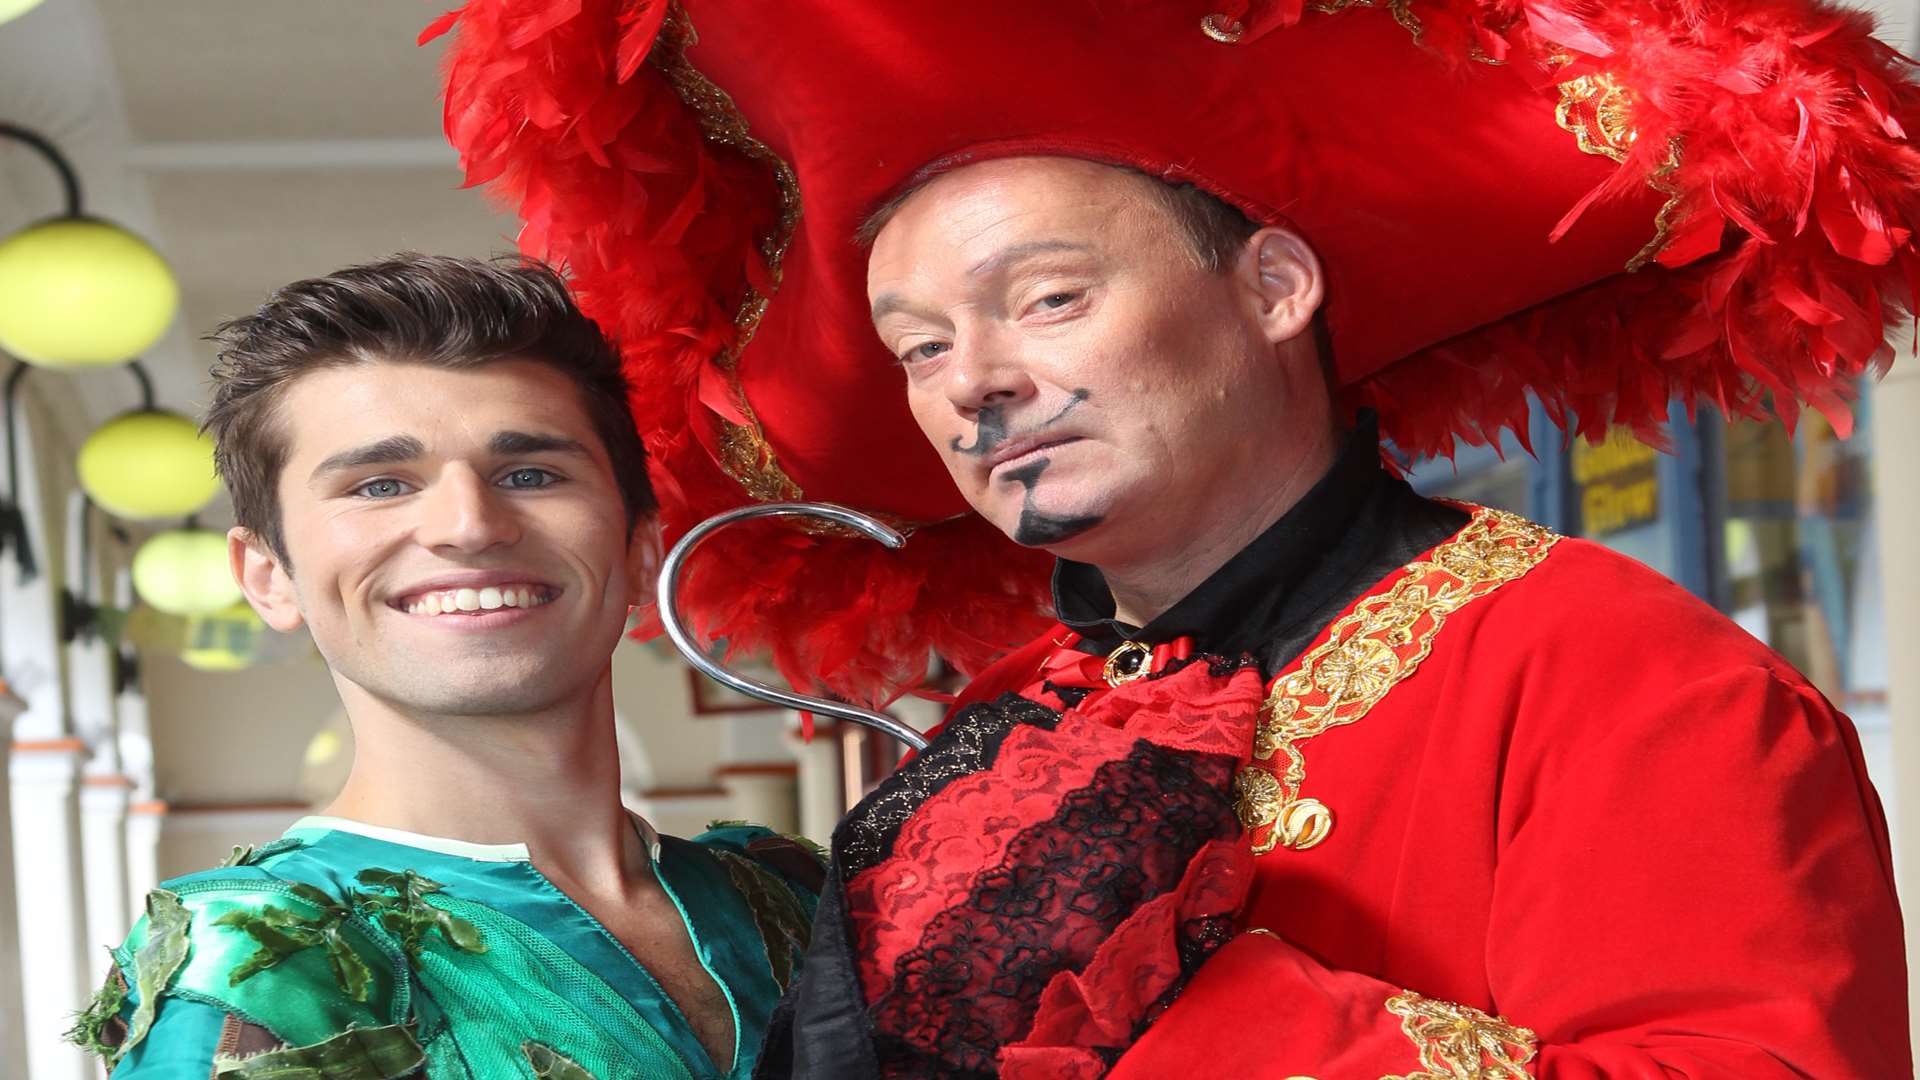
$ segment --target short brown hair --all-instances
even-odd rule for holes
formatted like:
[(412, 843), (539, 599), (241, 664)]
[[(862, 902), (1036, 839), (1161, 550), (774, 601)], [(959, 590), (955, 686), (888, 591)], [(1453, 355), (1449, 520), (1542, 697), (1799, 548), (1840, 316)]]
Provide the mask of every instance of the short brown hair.
[[(1127, 165), (1110, 165), (1115, 169), (1146, 179), (1156, 199), (1182, 229), (1203, 269), (1219, 274), (1228, 270), (1246, 242), (1260, 227), (1237, 208), (1193, 183), (1168, 181)], [(855, 234), (856, 244), (869, 249), (885, 226), (912, 196), (939, 176), (938, 172), (921, 178), (886, 201), (863, 221)]]
[(608, 454), (631, 528), (657, 507), (645, 468), (645, 452), (630, 411), (627, 382), (615, 346), (575, 304), (559, 274), (538, 261), (511, 255), (489, 261), (408, 253), (280, 287), (255, 313), (225, 322), (208, 338), (220, 347), (211, 370), (214, 393), (203, 428), (215, 437), (215, 465), (230, 491), (238, 524), (255, 532), (283, 562), (287, 559), (276, 487), (289, 450), (276, 412), (286, 386), (306, 372), (378, 361), (405, 362), (458, 370), (516, 358), (542, 363), (567, 375), (578, 387), (582, 405)]

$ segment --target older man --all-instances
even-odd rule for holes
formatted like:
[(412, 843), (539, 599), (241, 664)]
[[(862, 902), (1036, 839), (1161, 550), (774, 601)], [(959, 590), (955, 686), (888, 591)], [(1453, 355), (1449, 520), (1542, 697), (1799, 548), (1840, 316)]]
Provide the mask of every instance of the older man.
[(1422, 500), (1380, 466), (1381, 439), (1426, 452), (1512, 424), (1531, 392), (1590, 435), (1615, 422), (1649, 428), (1675, 395), (1746, 413), (1803, 399), (1842, 417), (1839, 390), (1875, 360), (1916, 253), (1915, 92), (1863, 19), (1810, 3), (1691, 5), (1649, 0), (1578, 9), (1487, 4), (941, 5), (904, 14), (831, 5), (587, 4), (560, 14), (497, 0), (468, 5), (449, 72), (449, 127), (472, 172), (518, 199), (536, 249), (570, 261), (580, 293), (621, 326), (631, 363), (678, 378), (640, 421), (680, 493), (672, 528), (736, 501), (811, 495), (884, 511), (917, 529), (901, 563), (826, 534), (743, 541), (689, 584), (690, 604), (734, 643), (768, 640), (789, 671), (851, 694), (895, 686), (929, 641), (965, 663), (1015, 628), (1028, 549), (1053, 555), (1056, 623), (976, 676), (940, 734), (843, 820), (807, 966), (777, 1015), (761, 1069), (807, 1076), (1895, 1076), (1909, 1073), (1898, 913), (1881, 817), (1848, 722), (1781, 659), (1639, 564), (1492, 509)]

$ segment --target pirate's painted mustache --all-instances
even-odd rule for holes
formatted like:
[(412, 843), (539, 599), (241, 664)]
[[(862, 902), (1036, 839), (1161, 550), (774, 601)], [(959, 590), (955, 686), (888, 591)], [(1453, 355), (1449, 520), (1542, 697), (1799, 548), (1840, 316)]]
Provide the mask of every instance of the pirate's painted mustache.
[[(950, 442), (950, 449), (956, 453), (972, 457), (985, 457), (1010, 439), (1003, 409), (999, 406), (984, 406), (978, 412), (976, 422), (976, 436), (972, 445), (963, 447), (960, 437), (954, 437)], [(1050, 427), (1063, 419), (1080, 404), (1090, 398), (1092, 392), (1085, 388), (1076, 388), (1059, 412), (1031, 430), (1020, 433), (1019, 437), (1024, 438)]]

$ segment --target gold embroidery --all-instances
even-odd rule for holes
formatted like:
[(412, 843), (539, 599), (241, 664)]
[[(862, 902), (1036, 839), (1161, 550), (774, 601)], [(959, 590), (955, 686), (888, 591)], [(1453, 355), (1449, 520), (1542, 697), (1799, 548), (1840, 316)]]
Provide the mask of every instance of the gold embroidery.
[(1204, 17), (1201, 23), (1202, 32), (1212, 40), (1225, 44), (1236, 44), (1244, 37), (1245, 28), (1242, 22), (1232, 19), (1219, 12)]
[[(1411, 0), (1386, 0), (1385, 6), (1395, 21), (1410, 33), (1416, 45), (1420, 43), (1425, 28), (1411, 10)], [(1327, 14), (1335, 14), (1354, 7), (1371, 8), (1381, 6), (1378, 0), (1314, 0), (1307, 6), (1314, 11)]]
[[(1558, 125), (1575, 135), (1580, 150), (1624, 164), (1638, 135), (1632, 124), (1633, 94), (1607, 73), (1595, 73), (1559, 83), (1560, 99), (1555, 115)], [(1649, 187), (1669, 197), (1654, 218), (1654, 236), (1626, 263), (1625, 270), (1636, 271), (1654, 260), (1670, 239), (1674, 217), (1683, 196), (1673, 178), (1681, 163), (1682, 144), (1676, 136), (1670, 140), (1665, 161), (1647, 181)], [(1568, 58), (1560, 55), (1553, 62), (1564, 63)]]
[(1330, 729), (1359, 721), (1399, 682), (1415, 673), (1449, 614), (1530, 571), (1560, 537), (1515, 515), (1483, 507), (1469, 507), (1473, 517), (1461, 531), (1432, 551), (1430, 558), (1411, 563), (1388, 591), (1364, 598), (1329, 628), (1325, 640), (1304, 655), (1273, 681), (1255, 737), (1252, 760), (1234, 779), (1237, 815), (1253, 838), (1255, 854), (1264, 854), (1279, 846), (1302, 851), (1323, 841), (1333, 826), (1332, 813), (1320, 800), (1300, 797), (1307, 770), (1299, 744)]
[(1434, 1000), (1406, 991), (1387, 1000), (1385, 1009), (1402, 1020), (1401, 1029), (1418, 1048), (1421, 1071), (1381, 1078), (1385, 1080), (1531, 1080), (1531, 1074), (1525, 1067), (1536, 1055), (1537, 1037), (1532, 1030), (1509, 1023), (1504, 1017), (1493, 1017), (1471, 1007)]
[[(735, 150), (766, 167), (773, 175), (779, 195), (779, 214), (774, 228), (759, 241), (771, 292), (777, 290), (782, 274), (782, 261), (794, 235), (801, 212), (800, 190), (794, 171), (786, 161), (749, 133), (748, 125), (733, 99), (690, 63), (685, 52), (699, 39), (683, 7), (675, 2), (668, 11), (649, 59), (657, 66), (682, 102), (695, 113), (708, 142)], [(742, 426), (720, 419), (720, 465), (758, 501), (790, 501), (802, 498), (800, 488), (782, 469), (761, 424), (743, 392), (738, 373), (738, 359), (756, 331), (770, 298), (749, 284), (735, 313), (736, 336), (733, 344), (714, 359), (747, 423)]]

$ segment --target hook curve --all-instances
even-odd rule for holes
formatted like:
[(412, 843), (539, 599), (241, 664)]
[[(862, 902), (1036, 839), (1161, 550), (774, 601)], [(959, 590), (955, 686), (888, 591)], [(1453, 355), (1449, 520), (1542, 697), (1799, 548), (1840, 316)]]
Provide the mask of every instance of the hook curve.
[(903, 533), (865, 514), (836, 504), (809, 502), (761, 503), (724, 512), (700, 522), (678, 541), (660, 565), (656, 603), (660, 621), (673, 646), (690, 665), (729, 689), (779, 706), (821, 714), (869, 727), (900, 740), (918, 752), (925, 749), (928, 741), (916, 730), (885, 714), (844, 703), (773, 687), (734, 673), (705, 655), (682, 623), (677, 607), (681, 573), (689, 555), (714, 533), (734, 523), (755, 518), (797, 516), (820, 518), (846, 526), (894, 550), (907, 542)]

